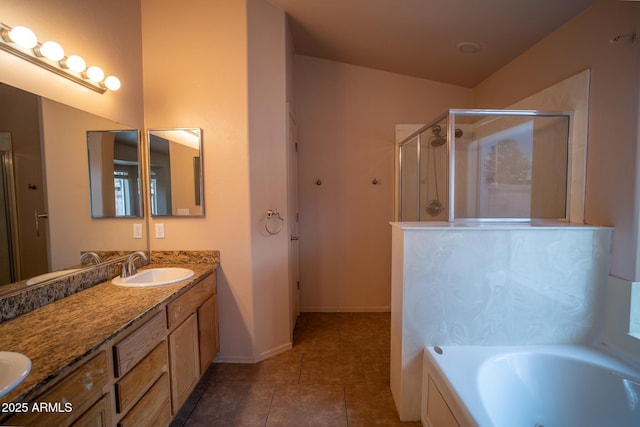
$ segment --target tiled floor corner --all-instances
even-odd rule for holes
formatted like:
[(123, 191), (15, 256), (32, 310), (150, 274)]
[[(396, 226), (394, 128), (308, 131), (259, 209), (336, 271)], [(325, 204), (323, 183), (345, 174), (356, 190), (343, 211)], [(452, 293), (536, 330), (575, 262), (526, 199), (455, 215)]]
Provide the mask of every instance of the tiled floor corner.
[(390, 329), (390, 313), (302, 313), (297, 321), (292, 349), (256, 364), (213, 364), (174, 421), (171, 427), (223, 426), (227, 427), (240, 426), (344, 426), (348, 427), (361, 426), (421, 426), (420, 422), (399, 422), (389, 385)]

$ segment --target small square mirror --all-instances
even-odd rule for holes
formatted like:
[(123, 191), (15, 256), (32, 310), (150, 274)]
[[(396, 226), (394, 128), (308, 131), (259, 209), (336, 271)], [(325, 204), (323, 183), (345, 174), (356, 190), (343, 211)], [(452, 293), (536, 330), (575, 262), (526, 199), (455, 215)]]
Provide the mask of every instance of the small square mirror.
[(164, 216), (199, 217), (204, 216), (202, 160), (202, 131), (198, 128), (183, 128), (179, 129), (148, 129), (150, 204), (152, 217)]

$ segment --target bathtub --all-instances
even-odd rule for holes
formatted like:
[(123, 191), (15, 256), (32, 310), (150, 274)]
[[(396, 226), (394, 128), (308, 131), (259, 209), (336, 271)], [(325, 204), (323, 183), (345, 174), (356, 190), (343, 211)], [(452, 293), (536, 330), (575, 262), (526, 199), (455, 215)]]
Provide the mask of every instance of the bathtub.
[(452, 426), (507, 427), (640, 427), (640, 371), (598, 348), (574, 345), (541, 346), (455, 346), (427, 347), (424, 352), (423, 361), (422, 408), (421, 415), (423, 425), (430, 427)]

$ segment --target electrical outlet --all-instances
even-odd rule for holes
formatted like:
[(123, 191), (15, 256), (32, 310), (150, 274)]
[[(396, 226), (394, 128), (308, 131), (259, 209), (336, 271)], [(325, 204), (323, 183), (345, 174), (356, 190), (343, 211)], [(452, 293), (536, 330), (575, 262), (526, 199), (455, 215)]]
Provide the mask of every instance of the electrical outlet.
[(138, 223), (134, 223), (133, 226), (133, 237), (136, 239), (142, 239), (143, 235), (142, 237), (143, 230), (142, 232), (142, 224)]
[(164, 224), (160, 223), (156, 223), (155, 226), (155, 237), (161, 239), (165, 237)]

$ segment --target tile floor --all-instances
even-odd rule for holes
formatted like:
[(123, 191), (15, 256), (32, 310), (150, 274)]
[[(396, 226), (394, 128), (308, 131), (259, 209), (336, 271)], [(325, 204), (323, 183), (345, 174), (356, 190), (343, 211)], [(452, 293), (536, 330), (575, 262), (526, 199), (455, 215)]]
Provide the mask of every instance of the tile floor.
[(421, 422), (399, 422), (389, 385), (390, 329), (390, 313), (302, 313), (297, 321), (292, 349), (256, 364), (213, 364), (207, 372), (173, 422), (171, 427), (192, 426), (348, 426), (406, 426), (419, 427)]

